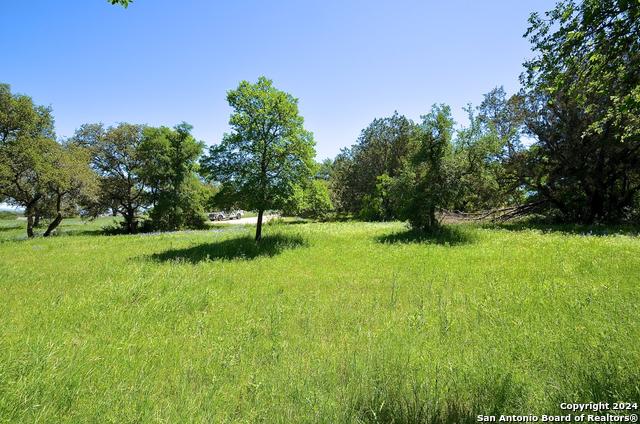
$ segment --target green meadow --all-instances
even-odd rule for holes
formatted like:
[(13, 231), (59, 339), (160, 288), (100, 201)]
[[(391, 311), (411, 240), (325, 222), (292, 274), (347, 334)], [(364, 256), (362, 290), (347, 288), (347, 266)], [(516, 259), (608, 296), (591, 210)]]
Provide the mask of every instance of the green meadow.
[(435, 238), (413, 234), (402, 223), (275, 223), (264, 228), (262, 245), (253, 243), (254, 227), (217, 225), (208, 230), (141, 235), (101, 236), (100, 229), (109, 219), (98, 222), (64, 221), (57, 237), (24, 240), (23, 222), (0, 220), (0, 422), (85, 423), (178, 422), (360, 423), (477, 422), (477, 415), (567, 415), (560, 403), (640, 402), (640, 236), (612, 231), (585, 235), (581, 229), (531, 229), (515, 226), (450, 225)]

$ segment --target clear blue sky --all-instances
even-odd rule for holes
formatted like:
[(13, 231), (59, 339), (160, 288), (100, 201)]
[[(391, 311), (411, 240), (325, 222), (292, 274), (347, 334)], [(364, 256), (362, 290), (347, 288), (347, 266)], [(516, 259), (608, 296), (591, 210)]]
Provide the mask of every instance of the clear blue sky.
[(416, 121), (435, 103), (449, 103), (458, 122), (466, 123), (463, 107), (469, 102), (479, 105), (483, 94), (502, 84), (509, 95), (517, 91), (523, 61), (534, 56), (524, 35), (530, 12), (552, 10), (556, 0), (523, 1), (505, 0), (412, 1), (406, 0), (296, 1), (134, 0), (127, 10), (103, 0), (68, 2), (45, 0), (0, 0), (0, 82), (11, 84), (13, 91), (31, 96), (37, 104), (52, 105), (58, 137), (70, 137), (81, 124), (102, 122), (109, 126), (119, 122), (172, 126), (184, 120), (194, 126), (194, 136), (209, 145), (217, 143), (229, 129), (228, 121), (231, 110), (225, 99), (227, 90), (235, 88), (242, 79), (254, 82), (263, 75), (273, 80), (275, 86), (299, 99), (299, 108), (307, 129), (314, 133), (318, 160), (335, 156), (341, 148), (353, 145), (360, 133), (375, 118), (391, 116), (395, 110)]

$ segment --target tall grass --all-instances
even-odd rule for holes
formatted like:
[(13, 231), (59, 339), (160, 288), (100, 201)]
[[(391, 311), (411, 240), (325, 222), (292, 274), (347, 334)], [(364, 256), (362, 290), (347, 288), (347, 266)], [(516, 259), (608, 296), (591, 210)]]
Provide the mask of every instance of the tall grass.
[(209, 231), (109, 237), (88, 235), (44, 239), (4, 241), (0, 249), (0, 421), (15, 422), (476, 422), (476, 414), (561, 414), (560, 403), (640, 400), (640, 297), (638, 289), (640, 242), (638, 236), (598, 236), (511, 228), (456, 226), (430, 239), (407, 231), (402, 224), (335, 223), (266, 226), (263, 245), (254, 245), (248, 227), (217, 227)]

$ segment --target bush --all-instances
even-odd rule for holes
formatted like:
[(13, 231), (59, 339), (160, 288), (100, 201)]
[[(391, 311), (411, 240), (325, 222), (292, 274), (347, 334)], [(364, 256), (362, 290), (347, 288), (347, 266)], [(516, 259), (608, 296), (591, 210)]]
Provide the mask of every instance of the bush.
[(14, 220), (18, 218), (18, 213), (7, 211), (0, 211), (0, 220)]
[(302, 185), (294, 188), (294, 193), (285, 204), (282, 210), (284, 215), (293, 216), (299, 216), (305, 218), (325, 220), (334, 209), (330, 199), (327, 186), (325, 181), (313, 179), (306, 182)]

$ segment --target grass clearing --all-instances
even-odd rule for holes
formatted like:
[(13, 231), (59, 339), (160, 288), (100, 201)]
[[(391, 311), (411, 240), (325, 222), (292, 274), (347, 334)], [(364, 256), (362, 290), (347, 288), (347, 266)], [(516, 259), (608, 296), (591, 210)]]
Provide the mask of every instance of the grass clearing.
[(561, 402), (640, 401), (640, 297), (638, 289), (640, 238), (636, 236), (585, 236), (563, 232), (494, 227), (452, 226), (436, 239), (411, 233), (400, 223), (267, 224), (262, 245), (254, 245), (252, 227), (215, 227), (210, 230), (127, 236), (94, 236), (90, 226), (73, 236), (14, 240), (14, 227), (0, 233), (0, 341), (0, 422), (476, 422), (476, 414), (567, 414), (559, 408)]

